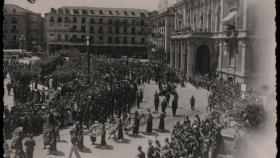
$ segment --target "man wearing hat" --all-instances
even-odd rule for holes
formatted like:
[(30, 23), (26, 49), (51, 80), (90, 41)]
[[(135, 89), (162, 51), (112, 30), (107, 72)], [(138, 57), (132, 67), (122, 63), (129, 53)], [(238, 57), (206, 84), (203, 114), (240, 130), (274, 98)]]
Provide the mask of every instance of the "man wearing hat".
[(26, 135), (28, 136), (24, 139), (25, 153), (25, 158), (33, 158), (33, 154), (34, 148), (36, 144), (33, 138), (33, 134), (30, 133)]

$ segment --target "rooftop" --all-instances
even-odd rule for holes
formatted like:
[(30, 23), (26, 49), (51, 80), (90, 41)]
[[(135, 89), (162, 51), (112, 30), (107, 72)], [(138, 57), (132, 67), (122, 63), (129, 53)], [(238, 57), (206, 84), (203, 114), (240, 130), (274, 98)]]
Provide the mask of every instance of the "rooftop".
[(149, 11), (144, 9), (125, 8), (111, 8), (93, 7), (85, 7), (67, 6), (63, 6), (63, 7), (55, 9), (56, 8), (51, 8), (51, 12), (45, 14), (63, 14), (88, 15), (111, 16), (121, 16), (140, 17), (147, 17)]

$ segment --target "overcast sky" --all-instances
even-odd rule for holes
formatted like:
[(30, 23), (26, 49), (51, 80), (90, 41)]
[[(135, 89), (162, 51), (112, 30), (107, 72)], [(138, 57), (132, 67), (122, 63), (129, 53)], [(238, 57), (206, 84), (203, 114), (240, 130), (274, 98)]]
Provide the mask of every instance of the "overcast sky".
[(63, 6), (74, 6), (103, 7), (124, 8), (132, 8), (147, 9), (151, 11), (154, 10), (158, 10), (158, 2), (161, 0), (36, 0), (36, 3), (34, 4), (27, 3), (27, 0), (5, 0), (4, 3), (16, 4), (24, 8), (28, 8), (30, 10), (35, 12), (42, 13), (42, 16), (44, 16), (44, 13), (49, 12), (51, 7), (52, 8), (57, 8)]

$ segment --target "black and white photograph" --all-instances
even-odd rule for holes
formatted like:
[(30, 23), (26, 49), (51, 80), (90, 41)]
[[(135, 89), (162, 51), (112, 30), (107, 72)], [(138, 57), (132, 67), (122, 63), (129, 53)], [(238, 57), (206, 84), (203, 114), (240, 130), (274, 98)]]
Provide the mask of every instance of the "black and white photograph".
[(276, 7), (275, 0), (3, 0), (2, 8), (3, 14), (2, 54), (3, 58), (3, 100), (2, 104), (3, 114), (3, 158), (276, 158), (277, 152), (276, 140), (277, 136), (276, 125), (277, 120), (276, 79)]

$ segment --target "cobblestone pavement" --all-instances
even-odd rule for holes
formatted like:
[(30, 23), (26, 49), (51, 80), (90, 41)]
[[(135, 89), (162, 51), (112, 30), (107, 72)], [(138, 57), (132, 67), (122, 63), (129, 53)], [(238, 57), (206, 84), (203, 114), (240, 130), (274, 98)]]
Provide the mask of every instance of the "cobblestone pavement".
[[(123, 158), (130, 158), (135, 157), (137, 153), (137, 149), (138, 145), (143, 145), (143, 151), (147, 152), (148, 142), (147, 144), (148, 139), (155, 140), (155, 135), (158, 135), (158, 139), (163, 143), (164, 138), (169, 137), (173, 125), (178, 121), (182, 120), (187, 115), (192, 119), (196, 115), (200, 115), (203, 119), (206, 114), (206, 108), (208, 103), (207, 98), (208, 92), (202, 89), (198, 89), (198, 90), (191, 85), (186, 83), (186, 87), (182, 88), (183, 87), (178, 86), (177, 91), (179, 95), (178, 108), (176, 117), (173, 117), (171, 113), (171, 100), (170, 105), (167, 109), (167, 116), (165, 119), (166, 132), (162, 133), (156, 132), (159, 124), (159, 119), (157, 116), (153, 121), (154, 134), (148, 135), (143, 132), (146, 130), (146, 125), (142, 125), (140, 128), (140, 135), (135, 137), (127, 135), (124, 135), (124, 142), (121, 143), (111, 139), (106, 140), (108, 145), (106, 148), (102, 148), (99, 144), (100, 144), (100, 137), (98, 137), (96, 141), (97, 145), (91, 145), (90, 139), (88, 135), (85, 135), (84, 138), (85, 150), (79, 152), (82, 158), (116, 158), (114, 157)], [(57, 147), (58, 151), (55, 153), (49, 153), (48, 149), (43, 149), (43, 140), (42, 136), (35, 137), (36, 144), (34, 154), (34, 158), (41, 158), (64, 157), (69, 157), (69, 153), (71, 148), (69, 130), (71, 129), (67, 128), (68, 129), (62, 129), (60, 133), (62, 141), (58, 142)], [(146, 113), (148, 108), (154, 111), (153, 102), (153, 95), (157, 89), (155, 83), (151, 82), (153, 83), (144, 86), (144, 102), (140, 105), (140, 109), (136, 109), (141, 113)], [(192, 95), (194, 95), (196, 102), (196, 111), (191, 111), (189, 101)], [(132, 112), (136, 110), (135, 107)], [(160, 99), (163, 100), (162, 96)]]

